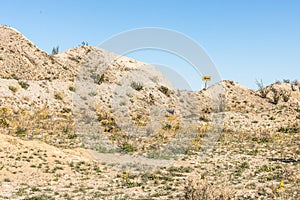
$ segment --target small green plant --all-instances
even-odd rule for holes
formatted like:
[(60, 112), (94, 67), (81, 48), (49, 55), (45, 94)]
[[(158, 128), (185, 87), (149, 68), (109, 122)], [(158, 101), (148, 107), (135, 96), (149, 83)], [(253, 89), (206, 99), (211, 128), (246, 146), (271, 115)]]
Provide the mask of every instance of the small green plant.
[(124, 142), (120, 148), (124, 151), (128, 153), (136, 151), (136, 150), (132, 145), (127, 142)]
[(19, 80), (19, 78), (16, 74), (12, 74), (12, 78), (16, 80)]
[(29, 85), (29, 84), (23, 81), (19, 81), (18, 84), (22, 87), (20, 88), (27, 89), (28, 89)]
[(26, 134), (26, 128), (25, 128), (18, 126), (16, 132), (14, 133), (18, 136), (25, 136)]
[(10, 182), (12, 181), (8, 178), (4, 178), (4, 180), (2, 181), (6, 182)]
[(71, 113), (72, 112), (71, 108), (68, 108), (64, 107), (61, 111), (61, 113)]
[(268, 119), (271, 120), (275, 120), (276, 118), (272, 116)]
[(31, 191), (36, 192), (41, 190), (37, 187), (35, 186), (34, 186), (32, 188), (31, 186)]
[(98, 94), (96, 92), (91, 92), (87, 95), (94, 97), (92, 96), (95, 96)]
[(54, 98), (57, 100), (63, 100), (63, 94), (59, 92), (57, 92), (54, 94)]
[(17, 92), (17, 87), (12, 85), (11, 84), (8, 88), (14, 93)]
[(131, 84), (131, 87), (136, 90), (139, 91), (143, 89), (143, 85), (141, 83), (133, 81)]
[(168, 123), (167, 123), (161, 128), (164, 130), (171, 130), (172, 129), (172, 125)]
[(285, 83), (289, 83), (292, 82), (288, 79), (283, 79), (283, 82)]
[(77, 91), (75, 90), (77, 89), (73, 86), (69, 86), (69, 90), (73, 92)]

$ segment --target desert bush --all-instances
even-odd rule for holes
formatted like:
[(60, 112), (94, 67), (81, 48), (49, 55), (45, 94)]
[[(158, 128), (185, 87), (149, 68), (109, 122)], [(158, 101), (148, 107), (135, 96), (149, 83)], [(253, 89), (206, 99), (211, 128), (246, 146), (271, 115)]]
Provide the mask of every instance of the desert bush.
[(12, 78), (16, 80), (19, 80), (19, 78), (16, 74), (12, 74)]
[(171, 130), (172, 129), (172, 125), (168, 123), (167, 123), (161, 128), (164, 130)]
[(282, 92), (282, 97), (284, 102), (288, 102), (291, 96), (291, 92), (290, 92), (284, 91), (286, 92)]
[(99, 75), (101, 74), (95, 74), (97, 75), (92, 74), (91, 77), (94, 81), (94, 83), (99, 84), (99, 85), (103, 83), (105, 79), (105, 78), (104, 74)]
[(75, 90), (77, 89), (73, 86), (69, 86), (69, 90), (73, 92), (77, 91)]
[(260, 94), (260, 95), (262, 98), (266, 98), (268, 93), (269, 93), (269, 91), (266, 87), (265, 89), (262, 79), (261, 81), (257, 81), (256, 79), (256, 85), (258, 86), (258, 90)]
[(291, 85), (292, 92), (293, 91), (297, 91), (297, 86), (299, 91), (300, 91), (300, 84), (298, 80), (297, 79), (293, 81)]
[(23, 81), (19, 81), (18, 84), (24, 89), (28, 89), (29, 85), (29, 84)]
[(78, 46), (88, 46), (88, 42), (83, 41), (82, 40), (81, 45)]
[(283, 82), (286, 83), (290, 83), (291, 82), (290, 79), (283, 79)]
[(16, 132), (14, 133), (18, 136), (24, 136), (26, 133), (26, 128), (20, 127), (18, 125)]
[(299, 81), (296, 79), (292, 82), (293, 85), (298, 86), (300, 85)]
[(287, 133), (296, 133), (300, 132), (300, 128), (296, 126), (292, 126), (290, 127), (280, 127), (278, 130), (278, 132)]
[(17, 87), (12, 85), (11, 84), (8, 88), (13, 92), (15, 92), (13, 93), (17, 92)]
[(52, 55), (55, 55), (59, 53), (59, 46), (55, 46), (57, 47), (53, 47), (52, 51)]
[(133, 81), (131, 84), (131, 87), (136, 90), (139, 91), (143, 89), (143, 85), (141, 83)]
[(280, 99), (281, 93), (282, 92), (277, 91), (277, 90), (273, 88), (271, 89), (273, 93), (272, 98), (272, 103), (276, 105), (278, 104)]
[(232, 196), (231, 192), (229, 188), (224, 187), (224, 189), (215, 188), (212, 184), (203, 179), (197, 175), (193, 175), (188, 178), (186, 185), (184, 189), (185, 199), (188, 200), (213, 200), (217, 199), (228, 200), (232, 198)]
[(171, 92), (170, 92), (169, 88), (168, 88), (165, 86), (161, 86), (157, 89), (164, 94), (169, 97)]
[(128, 153), (136, 151), (136, 148), (132, 146), (132, 145), (127, 142), (125, 142), (120, 146), (122, 147), (120, 147), (122, 151), (124, 151)]
[(277, 80), (276, 79), (275, 84), (281, 84), (281, 81)]
[(63, 94), (59, 92), (57, 92), (54, 94), (54, 98), (57, 100), (62, 100), (63, 98)]

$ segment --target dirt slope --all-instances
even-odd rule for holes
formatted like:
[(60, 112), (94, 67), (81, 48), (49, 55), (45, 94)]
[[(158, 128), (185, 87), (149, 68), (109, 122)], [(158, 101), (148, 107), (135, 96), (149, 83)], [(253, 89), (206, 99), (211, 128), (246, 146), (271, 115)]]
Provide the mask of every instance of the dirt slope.
[[(190, 194), (203, 195), (210, 199), (215, 199), (222, 196), (236, 199), (247, 198), (284, 199), (288, 197), (298, 199), (300, 193), (299, 182), (300, 87), (298, 83), (276, 83), (264, 88), (269, 93), (263, 98), (260, 91), (254, 91), (229, 80), (220, 82), (203, 91), (189, 91), (177, 90), (157, 69), (142, 62), (112, 53), (96, 47), (84, 46), (73, 48), (53, 56), (41, 50), (17, 31), (8, 27), (0, 26), (0, 190), (0, 198), (23, 199), (35, 196), (41, 199), (69, 199), (96, 198), (113, 199), (117, 198), (142, 199), (187, 199)], [(211, 136), (216, 134), (216, 139), (212, 145), (212, 152), (203, 157), (199, 154)], [(147, 164), (157, 158), (154, 169)], [(84, 147), (98, 152), (91, 156)], [(138, 160), (145, 161), (144, 165), (130, 162)], [(179, 159), (168, 165), (168, 159)], [(188, 175), (194, 181), (186, 183)], [(108, 158), (117, 153), (113, 160)], [(131, 155), (119, 155), (126, 152)], [(121, 158), (127, 160), (118, 163)], [(163, 159), (161, 166), (159, 159)]]

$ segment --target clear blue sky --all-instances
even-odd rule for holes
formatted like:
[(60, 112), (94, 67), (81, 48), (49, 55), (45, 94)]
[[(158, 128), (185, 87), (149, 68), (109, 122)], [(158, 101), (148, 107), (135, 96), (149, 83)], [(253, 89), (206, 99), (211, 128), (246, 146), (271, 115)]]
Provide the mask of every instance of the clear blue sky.
[[(78, 45), (83, 41), (87, 41), (91, 45), (97, 45), (114, 35), (120, 32), (135, 28), (150, 27), (161, 27), (176, 30), (194, 39), (205, 49), (216, 65), (223, 79), (232, 79), (247, 87), (256, 88), (254, 79), (262, 79), (268, 85), (276, 80), (289, 79), (300, 79), (300, 1), (294, 0), (218, 0), (196, 1), (168, 0), (61, 0), (1, 0), (0, 23), (16, 28), (41, 48), (50, 53), (53, 46), (59, 45), (61, 51)], [(159, 56), (156, 51), (153, 55), (132, 54), (133, 57), (149, 62), (173, 65), (175, 62), (170, 55), (167, 61), (168, 56)], [(165, 57), (161, 62), (160, 57)]]

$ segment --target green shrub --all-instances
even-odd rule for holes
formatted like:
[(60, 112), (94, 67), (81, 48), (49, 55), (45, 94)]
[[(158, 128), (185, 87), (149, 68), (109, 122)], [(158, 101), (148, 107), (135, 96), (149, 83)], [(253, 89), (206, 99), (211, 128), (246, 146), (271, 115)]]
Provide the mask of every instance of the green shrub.
[(16, 132), (14, 133), (18, 136), (21, 136), (25, 134), (26, 134), (26, 129), (18, 126)]
[(23, 81), (19, 81), (18, 84), (22, 87), (20, 88), (27, 89), (28, 89), (29, 85), (29, 84)]
[(134, 147), (130, 144), (128, 142), (124, 142), (121, 146), (120, 148), (124, 151), (128, 153), (136, 151), (135, 147)]
[(69, 86), (69, 90), (73, 92), (77, 91), (75, 90), (77, 89), (73, 86)]
[(63, 98), (63, 94), (59, 92), (57, 92), (54, 94), (54, 98), (57, 100), (62, 100)]
[(2, 181), (6, 182), (10, 182), (12, 181), (8, 178), (6, 178)]
[(12, 74), (12, 78), (16, 80), (19, 80), (19, 78), (16, 74)]
[(13, 93), (17, 92), (17, 87), (12, 85), (11, 84), (8, 88), (13, 92), (15, 92)]

